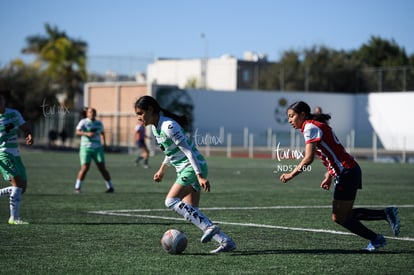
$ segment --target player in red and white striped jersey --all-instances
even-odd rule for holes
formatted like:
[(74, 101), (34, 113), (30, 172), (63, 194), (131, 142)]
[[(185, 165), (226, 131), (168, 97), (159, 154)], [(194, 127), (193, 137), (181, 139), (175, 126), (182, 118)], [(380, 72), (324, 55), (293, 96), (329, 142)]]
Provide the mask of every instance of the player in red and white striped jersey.
[(370, 241), (366, 250), (373, 251), (385, 245), (386, 241), (383, 236), (372, 231), (362, 224), (359, 220), (387, 220), (394, 235), (399, 235), (400, 225), (398, 217), (398, 209), (395, 207), (390, 207), (380, 210), (375, 210), (364, 208), (353, 208), (354, 203), (358, 189), (362, 189), (362, 181), (361, 170), (358, 164), (352, 156), (348, 154), (334, 133), (327, 121), (332, 117), (327, 114), (311, 114), (310, 108), (308, 104), (302, 101), (298, 101), (288, 107), (287, 113), (288, 119), (293, 128), (301, 130), (305, 140), (305, 155), (299, 164), (289, 173), (281, 174), (280, 179), (284, 184), (302, 172), (310, 170), (305, 168), (313, 162), (315, 155), (319, 157), (324, 165), (327, 169), (325, 176), (321, 183), (321, 188), (329, 190), (333, 179), (334, 181), (334, 190), (332, 208), (332, 220), (346, 228), (353, 233)]

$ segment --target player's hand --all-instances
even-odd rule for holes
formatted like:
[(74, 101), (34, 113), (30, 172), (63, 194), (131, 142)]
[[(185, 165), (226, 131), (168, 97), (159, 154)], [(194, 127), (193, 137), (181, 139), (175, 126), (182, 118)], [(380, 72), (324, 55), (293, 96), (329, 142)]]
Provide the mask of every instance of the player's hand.
[(163, 178), (164, 175), (165, 174), (160, 171), (157, 171), (154, 175), (153, 177), (154, 181), (159, 182), (161, 182)]
[(329, 190), (332, 182), (332, 180), (330, 177), (329, 179), (325, 178), (321, 183), (320, 187), (323, 189), (328, 190)]
[(325, 178), (322, 181), (320, 186), (322, 189), (329, 190), (332, 182), (332, 177), (328, 172), (325, 174)]
[(208, 179), (203, 177), (200, 175), (198, 175), (198, 181), (200, 185), (204, 190), (204, 191), (209, 192), (210, 192), (210, 184)]
[(292, 179), (293, 177), (290, 173), (288, 174), (282, 174), (280, 177), (280, 181), (284, 183), (285, 183)]
[(26, 144), (28, 145), (32, 145), (33, 143), (33, 139), (32, 134), (28, 134), (26, 137)]

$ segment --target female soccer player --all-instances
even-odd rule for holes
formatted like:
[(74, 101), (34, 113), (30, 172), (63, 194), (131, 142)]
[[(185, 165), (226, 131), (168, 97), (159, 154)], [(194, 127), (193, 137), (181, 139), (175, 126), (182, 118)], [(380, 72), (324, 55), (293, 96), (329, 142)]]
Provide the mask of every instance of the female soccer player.
[(27, 180), (26, 171), (21, 159), (18, 147), (18, 136), (17, 136), (19, 129), (23, 130), (27, 145), (33, 144), (32, 135), (30, 129), (24, 120), (20, 112), (14, 109), (6, 108), (6, 96), (8, 96), (8, 92), (1, 92), (0, 95), (0, 171), (6, 181), (7, 180), (12, 186), (0, 189), (0, 197), (9, 197), (10, 211), (10, 215), (8, 223), (14, 225), (21, 225), (29, 223), (20, 219), (20, 203), (22, 194), (25, 192), (27, 185)]
[(354, 203), (358, 189), (362, 188), (361, 170), (358, 164), (352, 156), (347, 153), (335, 135), (331, 127), (326, 123), (332, 116), (325, 114), (311, 114), (309, 105), (303, 101), (299, 101), (289, 106), (287, 112), (288, 120), (293, 128), (301, 130), (305, 140), (305, 156), (296, 168), (289, 173), (281, 174), (280, 179), (284, 184), (292, 179), (303, 171), (306, 171), (305, 167), (311, 164), (316, 154), (322, 161), (327, 170), (325, 177), (322, 181), (321, 188), (329, 190), (333, 178), (334, 180), (334, 188), (332, 210), (332, 220), (344, 227), (353, 233), (370, 241), (366, 250), (373, 251), (386, 245), (386, 239), (382, 236), (372, 231), (363, 225), (360, 220), (387, 220), (391, 227), (392, 232), (396, 237), (399, 233), (400, 227), (398, 216), (398, 209), (395, 207), (389, 207), (382, 210), (374, 210), (363, 208), (353, 208)]
[[(81, 168), (78, 173), (75, 185), (75, 192), (79, 193), (84, 180), (89, 169), (92, 158), (95, 161), (98, 168), (104, 179), (107, 188), (106, 193), (113, 193), (114, 189), (112, 184), (110, 175), (105, 166), (104, 153), (104, 147), (106, 144), (103, 123), (96, 119), (96, 110), (93, 108), (86, 108), (86, 117), (80, 120), (76, 128), (76, 135), (81, 136), (80, 155)], [(102, 147), (101, 137), (103, 141), (103, 145)]]
[(209, 252), (213, 253), (226, 252), (234, 250), (236, 246), (235, 242), (224, 233), (203, 214), (198, 210), (201, 191), (201, 186), (206, 192), (210, 192), (210, 184), (207, 178), (208, 169), (207, 164), (204, 158), (199, 152), (192, 141), (186, 137), (183, 128), (188, 122), (185, 116), (178, 116), (160, 107), (159, 103), (152, 97), (148, 96), (143, 96), (136, 101), (135, 106), (135, 110), (138, 120), (143, 122), (145, 126), (152, 125), (152, 131), (161, 149), (165, 154), (165, 158), (159, 169), (154, 175), (153, 179), (157, 182), (162, 181), (168, 165), (174, 166), (177, 173), (177, 177), (175, 182), (171, 187), (165, 199), (165, 206), (171, 209), (195, 225), (203, 231), (201, 242), (205, 243), (213, 239), (221, 245), (216, 249)]

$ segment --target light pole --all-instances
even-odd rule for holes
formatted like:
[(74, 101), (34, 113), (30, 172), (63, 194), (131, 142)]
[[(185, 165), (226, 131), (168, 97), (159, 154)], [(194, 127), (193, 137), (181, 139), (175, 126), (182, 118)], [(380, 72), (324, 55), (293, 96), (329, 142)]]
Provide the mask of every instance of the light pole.
[(204, 56), (201, 61), (201, 82), (200, 84), (201, 88), (206, 89), (207, 89), (207, 71), (208, 53), (208, 41), (206, 36), (204, 32), (202, 32), (201, 35), (201, 37), (204, 41)]

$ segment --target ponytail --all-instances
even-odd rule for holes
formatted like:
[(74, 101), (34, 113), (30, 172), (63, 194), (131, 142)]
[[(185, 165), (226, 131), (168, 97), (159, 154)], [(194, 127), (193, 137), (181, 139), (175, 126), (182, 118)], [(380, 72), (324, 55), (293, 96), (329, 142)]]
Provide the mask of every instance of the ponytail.
[(163, 112), (164, 116), (174, 119), (177, 123), (179, 123), (181, 127), (185, 128), (189, 123), (187, 116), (183, 115), (180, 116), (173, 113), (165, 109), (161, 108), (159, 109)]

